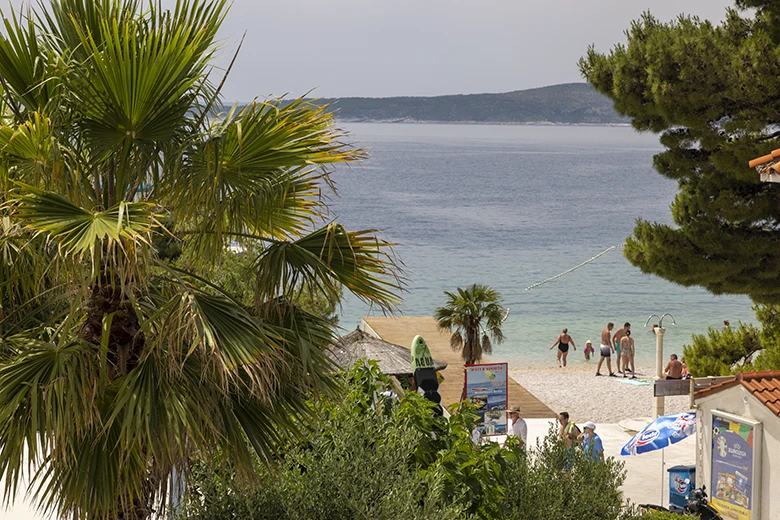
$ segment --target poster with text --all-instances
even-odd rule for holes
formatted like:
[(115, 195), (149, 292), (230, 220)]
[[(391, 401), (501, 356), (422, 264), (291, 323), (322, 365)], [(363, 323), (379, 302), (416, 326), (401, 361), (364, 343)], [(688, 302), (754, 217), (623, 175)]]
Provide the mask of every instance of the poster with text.
[(753, 487), (754, 475), (753, 470), (754, 426), (713, 415), (712, 451), (711, 462), (712, 479), (710, 489), (712, 506), (725, 518), (737, 520), (751, 520), (753, 507)]
[(465, 365), (465, 389), (466, 397), (476, 408), (480, 416), (480, 421), (477, 428), (483, 436), (494, 435), (505, 435), (507, 431), (507, 416), (506, 411), (508, 404), (507, 384), (508, 370), (507, 363)]

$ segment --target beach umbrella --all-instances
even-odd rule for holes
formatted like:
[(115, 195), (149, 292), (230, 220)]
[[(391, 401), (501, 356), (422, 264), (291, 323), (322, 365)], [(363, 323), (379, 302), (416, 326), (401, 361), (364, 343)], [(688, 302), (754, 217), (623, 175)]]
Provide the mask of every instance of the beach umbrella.
[(696, 413), (681, 413), (680, 414), (668, 415), (659, 417), (634, 436), (621, 450), (621, 456), (627, 456), (636, 455), (655, 450), (665, 448), (695, 433), (696, 423)]

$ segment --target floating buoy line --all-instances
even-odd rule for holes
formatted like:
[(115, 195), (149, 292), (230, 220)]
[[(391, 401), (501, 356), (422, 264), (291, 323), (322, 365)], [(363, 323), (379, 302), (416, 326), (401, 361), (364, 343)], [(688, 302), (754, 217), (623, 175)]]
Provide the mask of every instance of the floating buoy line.
[(536, 283), (526, 288), (527, 291), (547, 283), (558, 279), (590, 263), (602, 256), (613, 250), (624, 247), (625, 243), (613, 246), (612, 246), (601, 252), (589, 259), (559, 274)]

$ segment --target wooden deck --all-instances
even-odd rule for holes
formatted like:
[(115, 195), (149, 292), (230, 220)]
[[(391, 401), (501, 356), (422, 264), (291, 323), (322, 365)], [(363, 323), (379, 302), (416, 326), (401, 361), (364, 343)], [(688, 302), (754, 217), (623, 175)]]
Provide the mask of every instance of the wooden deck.
[[(435, 319), (430, 316), (402, 317), (364, 317), (360, 327), (386, 341), (409, 348), (415, 335), (423, 336), (431, 352), (433, 358), (447, 363), (448, 367), (442, 373), (445, 379), (439, 389), (443, 405), (448, 406), (460, 400), (464, 385), (463, 362), (459, 353), (452, 350), (449, 344), (449, 334), (438, 329)], [(511, 378), (508, 379), (509, 405), (520, 405), (524, 418), (554, 418), (557, 414)], [(493, 354), (488, 362), (501, 362), (500, 355)]]

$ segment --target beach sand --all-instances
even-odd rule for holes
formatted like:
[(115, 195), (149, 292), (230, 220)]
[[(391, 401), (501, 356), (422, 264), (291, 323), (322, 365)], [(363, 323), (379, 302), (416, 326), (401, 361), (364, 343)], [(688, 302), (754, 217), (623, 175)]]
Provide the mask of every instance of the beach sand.
[[(627, 419), (652, 418), (653, 396), (652, 378), (655, 373), (654, 367), (637, 367), (637, 380), (626, 378), (605, 376), (595, 377), (596, 363), (592, 362), (586, 365), (571, 366), (564, 368), (510, 368), (509, 375), (516, 381), (543, 402), (557, 412), (568, 411), (572, 420), (578, 423), (590, 420), (596, 423), (618, 423)], [(665, 397), (665, 414), (680, 413), (689, 409), (689, 396)], [(631, 381), (648, 383), (643, 385), (631, 384)], [(602, 368), (602, 374), (608, 374), (605, 364)]]

